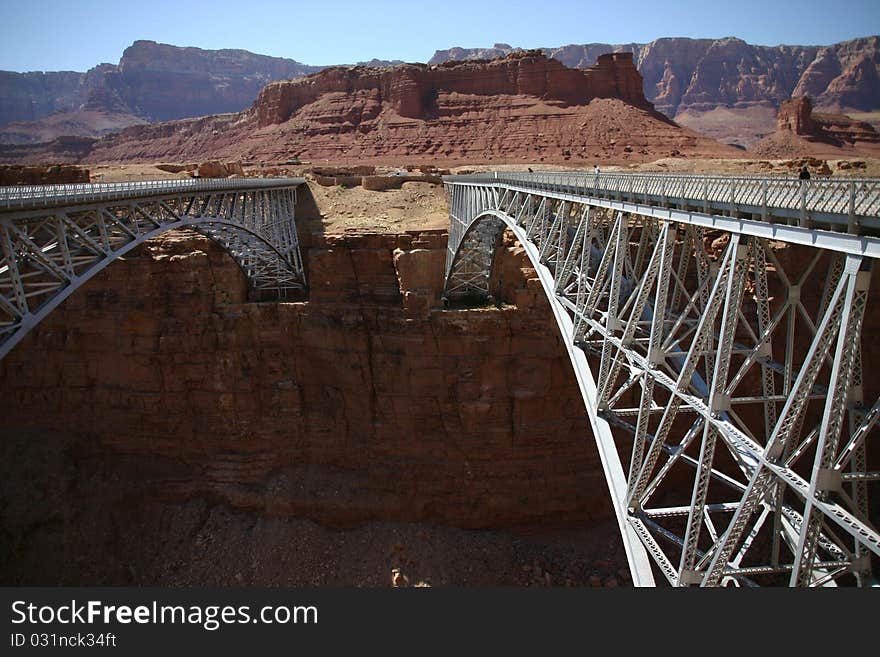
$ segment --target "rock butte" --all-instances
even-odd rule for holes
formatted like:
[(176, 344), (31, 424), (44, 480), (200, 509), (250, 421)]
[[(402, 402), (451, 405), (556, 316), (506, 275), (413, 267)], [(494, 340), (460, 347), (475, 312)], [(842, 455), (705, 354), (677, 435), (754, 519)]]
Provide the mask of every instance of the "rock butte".
[(799, 97), (783, 103), (777, 116), (777, 131), (761, 142), (753, 149), (755, 154), (767, 157), (795, 157), (807, 155), (832, 157), (858, 154), (876, 157), (880, 156), (880, 136), (873, 126), (868, 123), (854, 120), (844, 115), (827, 113), (814, 113), (812, 103), (808, 97)]

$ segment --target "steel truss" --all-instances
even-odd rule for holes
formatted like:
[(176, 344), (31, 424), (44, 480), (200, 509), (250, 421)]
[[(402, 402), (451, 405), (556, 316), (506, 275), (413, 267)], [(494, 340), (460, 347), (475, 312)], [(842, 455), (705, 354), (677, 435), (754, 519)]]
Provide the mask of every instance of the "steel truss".
[(296, 190), (302, 179), (258, 180), (233, 179), (216, 181), (163, 181), (159, 182), (0, 188), (0, 359), (7, 354), (24, 335), (80, 286), (112, 262), (153, 237), (175, 228), (190, 227), (219, 243), (233, 257), (245, 273), (254, 292), (261, 298), (293, 299), (304, 291), (306, 282), (294, 218)]
[[(766, 220), (737, 217), (726, 223), (717, 216), (693, 211), (697, 199), (684, 199), (685, 210), (665, 204), (640, 204), (640, 214), (613, 205), (619, 200), (593, 197), (591, 189), (547, 188), (544, 180), (523, 174), (504, 182), (495, 176), (446, 178), (451, 218), (445, 295), (450, 299), (486, 298), (490, 294), (491, 270), (502, 232), (508, 228), (524, 247), (537, 272), (567, 346), (600, 453), (636, 585), (653, 585), (656, 572), (675, 586), (873, 584), (872, 563), (880, 553), (880, 538), (869, 505), (868, 485), (880, 481), (880, 473), (867, 467), (868, 440), (876, 441), (880, 402), (862, 398), (861, 332), (874, 256), (880, 255), (880, 239), (866, 235), (771, 225)], [(869, 232), (877, 217), (850, 217), (848, 200), (839, 221), (857, 233)], [(767, 207), (763, 217), (785, 215)]]

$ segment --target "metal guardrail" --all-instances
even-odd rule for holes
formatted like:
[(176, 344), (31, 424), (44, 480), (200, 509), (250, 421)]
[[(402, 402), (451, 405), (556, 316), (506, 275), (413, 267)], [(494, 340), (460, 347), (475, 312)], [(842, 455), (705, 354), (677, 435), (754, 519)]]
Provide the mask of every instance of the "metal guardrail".
[(547, 192), (578, 193), (596, 198), (657, 206), (683, 208), (705, 213), (737, 216), (746, 213), (768, 221), (774, 218), (794, 219), (800, 225), (818, 222), (844, 227), (850, 232), (860, 232), (860, 228), (880, 229), (880, 179), (872, 178), (820, 179), (801, 180), (791, 177), (769, 176), (716, 176), (639, 173), (545, 172), (524, 173), (516, 172), (495, 172), (491, 173), (451, 176), (443, 178), (446, 182), (507, 185), (525, 187)]
[(153, 196), (160, 194), (175, 194), (191, 192), (219, 191), (276, 188), (297, 186), (305, 182), (305, 178), (283, 178), (271, 179), (236, 178), (232, 179), (180, 179), (111, 183), (88, 183), (0, 187), (0, 210), (49, 207)]

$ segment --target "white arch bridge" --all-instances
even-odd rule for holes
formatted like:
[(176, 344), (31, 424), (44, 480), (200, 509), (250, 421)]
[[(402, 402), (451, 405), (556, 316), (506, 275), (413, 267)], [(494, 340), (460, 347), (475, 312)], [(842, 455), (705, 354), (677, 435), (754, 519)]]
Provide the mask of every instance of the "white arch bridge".
[(809, 180), (564, 172), (560, 173), (502, 173), (445, 177), (451, 216), (445, 295), (450, 302), (489, 298), (493, 292), (492, 266), (503, 230), (509, 229), (522, 244), (536, 270), (568, 350), (598, 446), (635, 585), (653, 585), (658, 575), (673, 585), (790, 585), (795, 586), (874, 585), (880, 542), (876, 527), (880, 471), (868, 469), (868, 459), (878, 457), (879, 385), (862, 373), (862, 358), (879, 355), (862, 325), (877, 326), (877, 316), (867, 305), (873, 264), (880, 255), (880, 180)]
[(190, 227), (219, 243), (239, 264), (249, 281), (253, 292), (261, 298), (293, 299), (305, 291), (306, 281), (294, 219), (296, 191), (303, 178), (277, 179), (169, 180), (144, 182), (0, 187), (0, 359), (4, 356), (43, 318), (96, 273), (147, 240), (174, 228)]

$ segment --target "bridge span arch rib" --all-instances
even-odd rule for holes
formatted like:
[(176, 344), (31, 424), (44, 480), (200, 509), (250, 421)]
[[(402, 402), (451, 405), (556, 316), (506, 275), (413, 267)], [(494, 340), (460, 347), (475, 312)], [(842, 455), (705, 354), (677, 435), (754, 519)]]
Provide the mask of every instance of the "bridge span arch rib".
[[(656, 573), (675, 586), (762, 585), (829, 586), (840, 584), (872, 585), (880, 549), (875, 500), (880, 474), (867, 463), (878, 456), (879, 384), (862, 378), (862, 355), (872, 350), (862, 340), (874, 259), (880, 255), (880, 240), (875, 236), (880, 189), (876, 181), (857, 181), (845, 189), (858, 193), (840, 200), (833, 189), (806, 188), (798, 181), (773, 179), (770, 184), (795, 190), (776, 197), (800, 208), (765, 206), (751, 213), (731, 205), (727, 216), (700, 197), (626, 197), (566, 174), (447, 176), (451, 218), (445, 296), (452, 301), (488, 297), (494, 256), (503, 230), (512, 230), (534, 265), (571, 359), (600, 455), (636, 585), (652, 585)], [(657, 187), (686, 189), (683, 182), (672, 176), (649, 183)], [(633, 182), (619, 176), (617, 186), (648, 186), (638, 175)], [(803, 205), (803, 198), (821, 198), (822, 212)], [(747, 180), (730, 179), (739, 189), (728, 200), (746, 188)], [(708, 186), (687, 177), (694, 190)]]
[(95, 274), (148, 240), (172, 229), (191, 228), (219, 243), (241, 267), (256, 295), (281, 299), (296, 298), (305, 293), (306, 281), (295, 224), (296, 191), (303, 179), (228, 179), (220, 180), (179, 180), (81, 185), (56, 185), (0, 188), (0, 359), (8, 353), (30, 330)]

